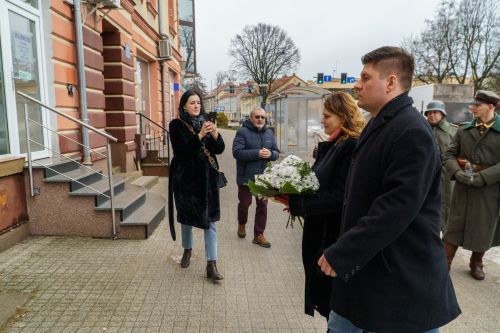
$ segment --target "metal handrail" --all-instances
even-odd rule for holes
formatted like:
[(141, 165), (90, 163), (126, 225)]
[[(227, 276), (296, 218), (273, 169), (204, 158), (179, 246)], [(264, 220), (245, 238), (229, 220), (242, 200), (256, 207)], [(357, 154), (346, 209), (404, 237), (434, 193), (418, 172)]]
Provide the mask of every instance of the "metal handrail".
[[(63, 174), (49, 167), (52, 171), (61, 175), (94, 191), (99, 194), (109, 198), (112, 217), (112, 224), (113, 236), (116, 236), (116, 221), (114, 201), (114, 192), (112, 174), (112, 162), (110, 141), (117, 143), (118, 139), (105, 132), (83, 122), (75, 118), (65, 114), (22, 92), (16, 91), (18, 95), (24, 98), (24, 107), (26, 140), (28, 163), (30, 183), (31, 192), (31, 196), (35, 196), (35, 191), (33, 177), (33, 163), (41, 165), (40, 163), (33, 161), (31, 149), (31, 142), (53, 151), (51, 148), (33, 140), (30, 137), (29, 122), (32, 122), (40, 126), (45, 130), (49, 130), (59, 136), (65, 136), (52, 130), (28, 117), (28, 100), (67, 119), (82, 126), (107, 139), (106, 150), (106, 155), (99, 152), (100, 155), (104, 156), (107, 160), (108, 175), (103, 177), (108, 178), (109, 190), (109, 196), (102, 192), (97, 190), (90, 186), (83, 183), (76, 179)], [(97, 171), (77, 161), (70, 158), (72, 161), (93, 171)], [(78, 143), (83, 147), (92, 150), (91, 148), (85, 145)], [(58, 152), (55, 153), (64, 156)]]
[(168, 133), (168, 130), (166, 129), (162, 126), (158, 124), (154, 121), (148, 117), (143, 114), (139, 112), (137, 112), (135, 113), (139, 115), (139, 116), (144, 118), (152, 123), (158, 127), (159, 127), (164, 130), (164, 131)]
[[(47, 147), (41, 143), (38, 142), (31, 139), (30, 138), (30, 142), (32, 142), (36, 144), (41, 147), (43, 147), (60, 156), (67, 159), (80, 165), (80, 166), (92, 171), (96, 171), (95, 170), (88, 166), (84, 164), (83, 164), (76, 160), (62, 154), (49, 147)], [(103, 154), (100, 154), (105, 158), (107, 158), (107, 156)], [(103, 177), (108, 178), (108, 176), (104, 175), (102, 175)], [(66, 138), (66, 136), (62, 135), (60, 136), (62, 136)], [(36, 163), (39, 165), (40, 165), (40, 163)], [(31, 121), (31, 119), (28, 120)]]
[(57, 110), (26, 94), (22, 92), (18, 91), (16, 93), (21, 96), (45, 108), (67, 119), (79, 124), (100, 135), (104, 137), (113, 142), (117, 142), (119, 140), (118, 139), (105, 132), (85, 123), (75, 118), (65, 114), (62, 112)]
[[(140, 112), (135, 112), (139, 117), (139, 127), (142, 135), (142, 118), (146, 119), (151, 124), (161, 129), (164, 133), (165, 142), (161, 148), (160, 142), (158, 142), (158, 151), (164, 152), (164, 146), (168, 147), (167, 148), (167, 158), (170, 164), (170, 153), (169, 134), (168, 130)], [(156, 137), (156, 135), (153, 135), (153, 138), (149, 138), (146, 140), (153, 141), (153, 145), (155, 145), (158, 138), (161, 142), (162, 137)], [(163, 165), (168, 166), (168, 164), (164, 163), (160, 158), (156, 158), (158, 162)], [(151, 129), (150, 125), (146, 124), (147, 130), (150, 131)], [(156, 134), (157, 130), (153, 127), (153, 133)], [(147, 135), (149, 133), (143, 133)]]
[[(105, 158), (107, 157), (106, 155), (96, 150), (89, 147), (85, 146), (79, 142), (71, 138), (70, 137), (53, 130), (46, 126), (41, 124), (38, 122), (31, 119), (28, 120), (35, 124), (36, 124), (55, 134), (60, 136), (72, 142), (81, 146), (81, 147), (85, 147), (89, 149), (90, 151), (99, 155)], [(47, 148), (41, 144), (37, 143), (41, 146)], [(47, 149), (49, 149), (54, 152), (56, 152), (55, 151), (49, 148)], [(38, 143), (34, 141), (33, 141), (31, 142)]]

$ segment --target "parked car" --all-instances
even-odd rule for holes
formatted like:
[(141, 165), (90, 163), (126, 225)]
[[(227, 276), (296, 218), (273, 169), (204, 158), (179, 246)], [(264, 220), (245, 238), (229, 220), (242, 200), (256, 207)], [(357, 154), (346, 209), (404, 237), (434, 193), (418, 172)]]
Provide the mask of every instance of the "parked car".
[(244, 116), (240, 118), (239, 123), (241, 127), (245, 121), (249, 119), (249, 116)]

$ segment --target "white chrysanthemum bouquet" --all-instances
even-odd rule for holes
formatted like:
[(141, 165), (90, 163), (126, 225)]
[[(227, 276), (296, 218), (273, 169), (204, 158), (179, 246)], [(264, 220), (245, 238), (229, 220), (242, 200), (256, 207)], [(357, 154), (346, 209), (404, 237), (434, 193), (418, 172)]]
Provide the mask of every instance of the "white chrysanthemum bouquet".
[(269, 163), (264, 171), (264, 173), (255, 177), (255, 182), (249, 181), (248, 186), (253, 195), (260, 197), (272, 197), (283, 194), (302, 194), (313, 193), (318, 190), (319, 186), (318, 180), (309, 163), (294, 155), (288, 155), (281, 163), (273, 164)]
[[(269, 197), (288, 206), (288, 198), (288, 194), (302, 194), (313, 193), (319, 189), (319, 182), (309, 163), (294, 155), (288, 155), (281, 163), (273, 164), (269, 163), (263, 173), (255, 176), (255, 182), (249, 181), (248, 186), (253, 195), (260, 197)], [(288, 221), (286, 227), (290, 225), (293, 229), (293, 224), (296, 218), (295, 216), (289, 215)], [(297, 218), (303, 227), (302, 219), (297, 217)], [(289, 211), (287, 206), (283, 211)]]

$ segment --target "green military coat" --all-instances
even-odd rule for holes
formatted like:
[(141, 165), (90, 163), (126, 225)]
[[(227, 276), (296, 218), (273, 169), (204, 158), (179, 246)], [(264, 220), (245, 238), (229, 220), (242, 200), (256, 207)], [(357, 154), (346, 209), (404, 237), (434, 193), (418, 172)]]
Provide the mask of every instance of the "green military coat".
[[(441, 158), (443, 161), (444, 154), (448, 146), (452, 141), (457, 131), (457, 126), (449, 123), (445, 119), (435, 126), (432, 126), (435, 139), (436, 143), (438, 146)], [(451, 196), (452, 190), (454, 183), (451, 178), (446, 175), (446, 170), (447, 169), (443, 168), (441, 176), (441, 218), (440, 222), (443, 233), (446, 232), (450, 206)]]
[(472, 251), (481, 252), (485, 251), (492, 247), (500, 245), (500, 227), (499, 223), (500, 203), (500, 116), (496, 115), (495, 123), (481, 136), (475, 126), (475, 121), (458, 129), (457, 133), (444, 155), (444, 163), (447, 173), (451, 178), (460, 168), (456, 160), (457, 156), (465, 158), (474, 164), (484, 165), (489, 167), (479, 172), (487, 184), (482, 187), (474, 187), (456, 182), (453, 191), (447, 230), (444, 238), (451, 243)]

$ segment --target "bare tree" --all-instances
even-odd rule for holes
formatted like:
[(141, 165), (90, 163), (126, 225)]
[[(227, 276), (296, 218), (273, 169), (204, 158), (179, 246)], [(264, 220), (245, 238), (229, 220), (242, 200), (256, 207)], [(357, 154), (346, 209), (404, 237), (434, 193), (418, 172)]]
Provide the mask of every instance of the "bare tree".
[(498, 6), (499, 0), (462, 0), (458, 2), (454, 0), (442, 0), (434, 19), (427, 21), (427, 28), (417, 37), (411, 37), (404, 41), (404, 46), (416, 56), (416, 77), (425, 82), (442, 82), (448, 76), (454, 77), (458, 83), (465, 84), (470, 78), (473, 82), (476, 90), (481, 89), (492, 80), (491, 76), (495, 73), (495, 65), (500, 59), (500, 17), (498, 13)]
[(484, 85), (485, 81), (491, 74), (500, 56), (500, 17), (497, 12), (498, 6), (498, 0), (462, 0), (460, 4), (457, 17), (458, 27), (462, 32), (462, 42), (470, 64), (471, 76), (474, 82), (475, 90), (481, 89)]
[(201, 75), (198, 75), (185, 79), (185, 84), (188, 88), (193, 90), (200, 94), (202, 96), (206, 95), (207, 86), (205, 82), (205, 80)]
[(420, 36), (411, 36), (403, 41), (403, 47), (415, 56), (415, 78), (425, 83), (441, 83), (450, 75), (451, 69), (451, 61), (446, 44), (442, 42), (446, 32), (446, 28), (447, 22), (439, 15), (435, 21), (429, 20), (426, 21), (427, 25), (426, 30), (423, 31)]
[(280, 75), (284, 75), (297, 67), (300, 62), (300, 54), (292, 39), (278, 26), (274, 26), (262, 23), (252, 26), (246, 26), (243, 30), (241, 34), (237, 34), (231, 41), (229, 52), (233, 59), (233, 67), (245, 77), (254, 80), (259, 86), (259, 90), (262, 98), (261, 105), (265, 106), (269, 90), (272, 84)]

